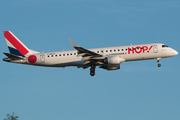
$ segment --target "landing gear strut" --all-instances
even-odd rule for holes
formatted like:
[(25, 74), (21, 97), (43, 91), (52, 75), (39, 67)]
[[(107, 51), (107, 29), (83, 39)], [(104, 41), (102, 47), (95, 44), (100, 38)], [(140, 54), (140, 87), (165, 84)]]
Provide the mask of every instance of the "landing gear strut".
[(161, 66), (160, 62), (161, 58), (157, 58), (158, 66), (158, 67), (162, 67)]
[(95, 66), (93, 64), (90, 69), (90, 75), (93, 76), (95, 75)]

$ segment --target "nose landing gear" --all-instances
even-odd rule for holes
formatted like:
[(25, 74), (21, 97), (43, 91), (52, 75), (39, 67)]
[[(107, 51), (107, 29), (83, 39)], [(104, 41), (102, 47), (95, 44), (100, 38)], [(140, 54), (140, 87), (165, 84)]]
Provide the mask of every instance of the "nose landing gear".
[(158, 67), (161, 67), (161, 64), (159, 62)]
[(161, 58), (157, 58), (158, 66), (158, 67), (162, 67), (161, 66), (160, 62)]

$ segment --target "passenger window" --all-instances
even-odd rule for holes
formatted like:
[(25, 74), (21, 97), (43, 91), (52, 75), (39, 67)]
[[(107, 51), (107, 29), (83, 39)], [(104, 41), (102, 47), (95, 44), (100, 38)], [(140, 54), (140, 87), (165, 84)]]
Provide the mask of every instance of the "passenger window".
[(66, 55), (69, 56), (69, 54)]
[(61, 56), (61, 54), (58, 55)]
[(99, 51), (96, 52), (99, 53)]
[(127, 49), (126, 50), (127, 52)]
[(76, 55), (76, 53), (73, 54)]
[(56, 55), (55, 55), (56, 57), (58, 56)]
[(120, 49), (117, 50), (120, 51)]
[(49, 55), (48, 56), (49, 58)]
[(53, 55), (52, 56), (53, 58)]
[(73, 53), (69, 54), (72, 55), (72, 54)]
[(123, 52), (123, 49), (122, 50)]
[(108, 50), (105, 51), (108, 52)]
[(62, 55), (65, 56), (65, 54)]
[(112, 52), (112, 50), (109, 51)]
[(114, 52), (116, 51), (115, 49)]

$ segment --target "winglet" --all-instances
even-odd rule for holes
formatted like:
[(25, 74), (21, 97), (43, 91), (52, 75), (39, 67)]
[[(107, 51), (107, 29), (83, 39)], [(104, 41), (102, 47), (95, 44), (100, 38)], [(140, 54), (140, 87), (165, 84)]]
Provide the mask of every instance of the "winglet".
[(72, 42), (72, 40), (68, 39), (74, 48), (75, 47), (81, 47)]

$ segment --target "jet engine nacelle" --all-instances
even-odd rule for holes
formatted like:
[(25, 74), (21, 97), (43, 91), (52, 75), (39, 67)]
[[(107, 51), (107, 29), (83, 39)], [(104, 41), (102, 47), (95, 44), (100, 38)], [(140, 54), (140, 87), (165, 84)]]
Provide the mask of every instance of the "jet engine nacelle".
[(116, 64), (112, 65), (107, 65), (107, 70), (115, 70), (120, 69), (120, 64)]
[(120, 69), (120, 64), (110, 64), (112, 65), (108, 64), (110, 65), (104, 65), (99, 67), (101, 68), (109, 70), (115, 70)]
[(104, 63), (110, 65), (116, 65), (120, 64), (120, 63), (125, 61), (125, 59), (119, 56), (111, 56), (109, 57), (108, 57), (104, 59)]

